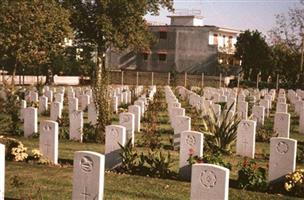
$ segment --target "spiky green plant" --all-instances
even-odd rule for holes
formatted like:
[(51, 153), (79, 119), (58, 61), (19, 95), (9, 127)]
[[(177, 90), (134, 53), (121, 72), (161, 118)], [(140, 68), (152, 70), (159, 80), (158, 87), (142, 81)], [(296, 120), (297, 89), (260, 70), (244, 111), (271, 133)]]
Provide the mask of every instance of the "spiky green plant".
[[(207, 145), (212, 152), (220, 152), (226, 154), (230, 154), (231, 152), (231, 147), (234, 142), (235, 142), (237, 133), (237, 127), (241, 120), (237, 114), (235, 114), (232, 116), (229, 114), (233, 106), (233, 103), (228, 109), (224, 109), (224, 111), (217, 117), (213, 110), (211, 109), (207, 112), (209, 112), (208, 115), (204, 116), (203, 119), (203, 124), (202, 131), (204, 132), (206, 140)], [(227, 108), (226, 105), (225, 108)]]

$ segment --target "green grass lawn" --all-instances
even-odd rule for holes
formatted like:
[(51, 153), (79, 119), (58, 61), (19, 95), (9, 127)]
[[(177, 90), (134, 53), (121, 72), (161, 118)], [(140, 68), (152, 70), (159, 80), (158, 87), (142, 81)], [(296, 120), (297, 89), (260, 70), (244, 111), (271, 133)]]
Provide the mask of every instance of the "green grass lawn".
[[(50, 166), (34, 164), (22, 162), (6, 162), (6, 180), (5, 197), (8, 199), (48, 199), (52, 200), (71, 199), (72, 191), (72, 186), (73, 156), (76, 151), (85, 150), (98, 152), (104, 154), (104, 145), (96, 143), (80, 143), (67, 140), (60, 140), (59, 145), (59, 163), (63, 166)], [(190, 183), (177, 180), (161, 179), (135, 175), (119, 174), (112, 172), (106, 172), (105, 177), (105, 199), (112, 199), (116, 200), (125, 199), (142, 199), (185, 200), (190, 198)], [(271, 194), (242, 190), (235, 188), (235, 180), (237, 179), (238, 163), (244, 159), (238, 156), (233, 155), (231, 156), (225, 156), (224, 160), (229, 162), (233, 165), (230, 174), (230, 181), (229, 200), (245, 200), (266, 199), (270, 200), (299, 199), (294, 197), (284, 196), (280, 194)], [(169, 146), (173, 131), (168, 122), (168, 116), (166, 111), (162, 111), (158, 113), (158, 119), (159, 123), (156, 129), (162, 133), (161, 139), (164, 146)], [(269, 144), (262, 142), (256, 142), (256, 160), (259, 166), (267, 167), (268, 161), (265, 157), (269, 156)], [(198, 129), (200, 125), (200, 119), (186, 102), (182, 102), (182, 107), (187, 109), (187, 115), (191, 116), (194, 129)], [(37, 137), (26, 139), (22, 137), (15, 137), (30, 149), (39, 148)], [(291, 137), (304, 142), (304, 135), (298, 134), (298, 124), (292, 122), (292, 132)], [(178, 151), (169, 150), (165, 149), (172, 154), (171, 155), (174, 162), (172, 168), (177, 174), (178, 170), (178, 163), (179, 155)], [(136, 143), (140, 141), (148, 124), (144, 123), (142, 125), (143, 132), (136, 134)], [(136, 149), (140, 152), (146, 152), (149, 148), (140, 147)], [(273, 112), (271, 116), (268, 120), (273, 123)], [(117, 115), (114, 115), (115, 122), (112, 124), (117, 124)], [(297, 167), (304, 167), (303, 163), (298, 163)]]

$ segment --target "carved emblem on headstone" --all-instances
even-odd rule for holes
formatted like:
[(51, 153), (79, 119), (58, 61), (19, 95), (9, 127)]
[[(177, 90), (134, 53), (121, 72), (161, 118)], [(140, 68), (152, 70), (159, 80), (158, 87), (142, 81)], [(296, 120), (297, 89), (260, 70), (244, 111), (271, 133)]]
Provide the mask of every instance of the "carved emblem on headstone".
[(217, 179), (215, 173), (213, 171), (205, 170), (201, 173), (200, 179), (200, 183), (201, 181), (202, 186), (208, 189), (212, 188), (216, 185)]
[(195, 137), (192, 135), (187, 135), (186, 138), (186, 143), (191, 147), (195, 145), (196, 141)]
[(277, 152), (281, 154), (284, 154), (288, 152), (289, 148), (287, 144), (285, 142), (281, 141), (277, 144), (276, 148)]
[(87, 173), (91, 172), (93, 168), (93, 161), (90, 157), (86, 156), (85, 156), (82, 158), (81, 159), (80, 163), (81, 167), (82, 171), (83, 171)]

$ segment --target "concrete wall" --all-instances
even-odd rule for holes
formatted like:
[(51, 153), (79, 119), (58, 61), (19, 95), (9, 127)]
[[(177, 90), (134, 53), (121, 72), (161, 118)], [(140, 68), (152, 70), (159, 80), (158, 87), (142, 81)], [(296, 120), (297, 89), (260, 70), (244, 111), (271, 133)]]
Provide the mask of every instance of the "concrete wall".
[[(175, 69), (180, 73), (184, 72), (197, 73), (199, 74), (203, 72), (209, 75), (214, 75), (217, 71), (218, 50), (216, 45), (209, 45), (209, 31), (212, 31), (216, 27), (203, 26), (199, 27), (189, 26), (151, 26), (150, 29), (155, 36), (156, 42), (151, 48), (151, 52), (147, 52), (149, 55), (147, 60), (144, 60), (143, 52), (129, 52), (131, 51), (117, 52), (109, 51), (107, 55), (107, 64), (110, 69), (118, 69), (131, 70), (144, 71), (165, 72), (169, 72)], [(159, 35), (161, 30), (167, 32), (167, 39), (160, 39)], [(166, 61), (159, 61), (159, 53), (166, 53)]]

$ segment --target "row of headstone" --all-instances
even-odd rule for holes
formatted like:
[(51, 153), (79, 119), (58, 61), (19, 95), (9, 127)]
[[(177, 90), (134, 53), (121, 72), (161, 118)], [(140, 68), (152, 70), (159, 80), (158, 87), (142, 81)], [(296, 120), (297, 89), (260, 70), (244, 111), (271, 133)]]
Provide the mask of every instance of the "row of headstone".
[[(148, 102), (147, 98), (152, 101), (155, 93), (156, 93), (156, 86), (151, 86), (147, 93), (148, 95), (144, 94), (135, 101), (134, 105), (130, 105), (128, 108), (128, 112), (124, 112), (119, 114), (119, 125), (110, 125), (106, 127), (106, 131), (105, 150), (106, 168), (111, 169), (115, 168), (121, 164), (121, 155), (120, 157), (121, 150), (120, 145), (124, 146), (131, 138), (132, 145), (134, 146), (135, 140), (135, 132), (140, 132), (140, 126), (141, 116), (143, 116)], [(138, 96), (143, 90), (141, 89), (134, 89)], [(136, 101), (138, 104), (136, 105)]]
[[(286, 102), (285, 92), (282, 90), (280, 90), (278, 96), (277, 107), (275, 115), (274, 126), (274, 130), (278, 135), (278, 137), (272, 137), (270, 147), (269, 172), (269, 176), (268, 180), (271, 182), (276, 181), (283, 178), (285, 175), (294, 171), (296, 166), (296, 140), (289, 139), (290, 120), (290, 116)], [(247, 157), (254, 158), (255, 150), (255, 144), (256, 126), (263, 126), (264, 123), (265, 111), (268, 107), (269, 110), (271, 107), (269, 102), (273, 102), (275, 99), (275, 91), (271, 90), (270, 92), (264, 90), (262, 95), (266, 99), (267, 105), (263, 106), (253, 106), (253, 120), (244, 120), (244, 116), (243, 119), (238, 126), (237, 132), (237, 136), (236, 153), (241, 156)], [(191, 92), (185, 88), (181, 87), (179, 91), (181, 91), (180, 93), (183, 98), (187, 99), (191, 99)], [(186, 150), (181, 151), (180, 154), (185, 154), (187, 159), (187, 147)], [(244, 100), (244, 97), (242, 97), (237, 100)], [(281, 160), (287, 161), (285, 162), (278, 162)], [(193, 140), (188, 138), (188, 142)], [(263, 102), (263, 98), (259, 103)], [(187, 140), (184, 141), (187, 143)], [(179, 160), (182, 162), (182, 159)], [(282, 109), (280, 107), (281, 105)]]

